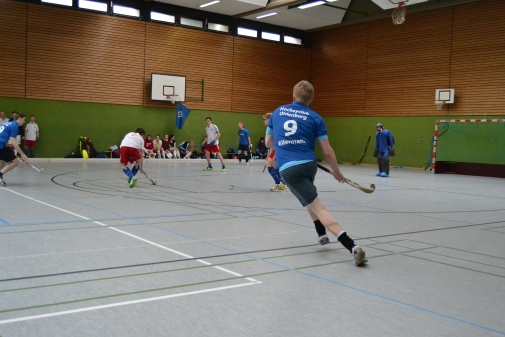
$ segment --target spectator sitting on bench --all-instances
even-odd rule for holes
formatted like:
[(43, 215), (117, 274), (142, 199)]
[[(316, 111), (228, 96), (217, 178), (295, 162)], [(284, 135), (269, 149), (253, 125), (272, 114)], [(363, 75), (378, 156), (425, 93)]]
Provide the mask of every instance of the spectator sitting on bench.
[(265, 145), (265, 141), (264, 137), (261, 137), (259, 140), (256, 151), (256, 153), (261, 159), (265, 159), (268, 153), (268, 149)]

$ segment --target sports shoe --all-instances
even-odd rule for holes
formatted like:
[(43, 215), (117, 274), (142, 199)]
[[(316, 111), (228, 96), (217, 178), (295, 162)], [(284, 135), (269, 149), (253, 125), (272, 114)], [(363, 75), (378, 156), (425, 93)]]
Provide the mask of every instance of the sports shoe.
[(3, 179), (3, 175), (4, 174), (0, 173), (0, 186), (6, 186), (6, 184), (4, 180)]
[(379, 175), (382, 177), (388, 177), (388, 174), (384, 172), (383, 172)]
[(134, 176), (130, 179), (129, 186), (130, 188), (134, 187), (137, 183), (137, 179), (136, 176)]
[(325, 245), (330, 243), (330, 241), (327, 235), (325, 234), (320, 236), (319, 235), (318, 243), (321, 245)]
[(368, 261), (365, 256), (365, 253), (362, 248), (356, 245), (352, 248), (352, 252), (355, 262), (356, 266), (361, 266), (363, 265)]
[(221, 170), (221, 172), (226, 172), (226, 168), (223, 167)]
[(249, 165), (249, 162), (246, 162), (246, 165)]
[(286, 189), (286, 187), (282, 182), (278, 184), (277, 184), (269, 190), (272, 192), (275, 191), (281, 191)]
[(214, 169), (211, 167), (207, 167), (202, 170), (206, 171), (211, 171)]
[(238, 160), (237, 165), (239, 165), (243, 162), (239, 161)]
[(378, 172), (377, 171), (376, 176), (381, 176), (382, 172)]

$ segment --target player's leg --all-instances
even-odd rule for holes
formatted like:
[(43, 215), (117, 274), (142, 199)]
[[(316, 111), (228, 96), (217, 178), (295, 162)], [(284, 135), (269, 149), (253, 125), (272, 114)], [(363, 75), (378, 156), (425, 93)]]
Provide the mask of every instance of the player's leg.
[(15, 168), (19, 163), (19, 161), (11, 150), (6, 147), (2, 149), (0, 149), (0, 161), (5, 162), (5, 164), (0, 171), (0, 185), (6, 186), (3, 175), (9, 171)]
[(381, 161), (382, 170), (381, 177), (388, 177), (389, 175), (389, 156), (382, 156)]
[(312, 213), (309, 209), (307, 209), (313, 221), (315, 228), (316, 231), (318, 235), (318, 243), (322, 245), (326, 245), (326, 244), (330, 243), (330, 241), (327, 235), (326, 230), (326, 229), (319, 219), (318, 219), (316, 215)]
[(208, 149), (206, 149), (210, 146), (207, 146), (205, 150), (205, 156), (208, 164), (207, 168), (206, 168), (203, 170), (210, 171), (213, 169), (212, 166), (210, 158), (211, 154), (210, 150)]
[(239, 149), (237, 152), (237, 156), (238, 160), (237, 164), (241, 164), (242, 160), (242, 151)]
[(355, 260), (355, 264), (359, 266), (364, 264), (368, 261), (365, 256), (365, 252), (358, 246), (354, 244), (354, 242), (340, 226), (336, 220), (331, 215), (318, 197), (316, 188), (313, 183), (317, 169), (317, 162), (310, 162), (304, 164), (293, 166), (282, 171), (282, 175), (283, 179), (292, 192), (307, 209), (313, 221), (319, 220), (321, 224), (333, 234), (334, 234), (344, 247), (350, 251)]
[(249, 151), (244, 151), (244, 156), (247, 166), (249, 162)]
[(220, 152), (217, 152), (217, 156), (218, 156), (222, 165), (222, 170), (220, 171), (225, 172), (226, 170), (226, 169), (223, 156), (222, 155)]
[(383, 171), (382, 170), (382, 164), (381, 157), (379, 156), (375, 159), (377, 159), (378, 169), (378, 173), (377, 171), (376, 176), (380, 176)]

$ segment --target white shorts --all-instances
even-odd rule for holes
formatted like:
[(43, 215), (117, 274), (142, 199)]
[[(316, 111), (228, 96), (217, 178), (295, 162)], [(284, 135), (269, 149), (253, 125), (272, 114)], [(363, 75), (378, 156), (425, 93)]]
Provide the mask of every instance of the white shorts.
[[(20, 144), (21, 146), (21, 137), (19, 134), (16, 138), (16, 140), (19, 146)], [(11, 140), (9, 138), (9, 140), (8, 144), (12, 144)]]

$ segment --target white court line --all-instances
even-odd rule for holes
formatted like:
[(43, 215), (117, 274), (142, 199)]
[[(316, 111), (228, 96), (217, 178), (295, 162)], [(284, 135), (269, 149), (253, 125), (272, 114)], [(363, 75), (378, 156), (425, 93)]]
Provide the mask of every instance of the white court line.
[(169, 295), (136, 300), (103, 305), (71, 310), (31, 316), (27, 316), (13, 319), (9, 319), (0, 321), (0, 325), (5, 324), (17, 322), (37, 319), (58, 316), (75, 313), (96, 310), (140, 303), (161, 300), (171, 298), (186, 296), (210, 292), (223, 290), (247, 286), (258, 284), (257, 282), (250, 282), (236, 285), (213, 288), (195, 291), (176, 294)]
[[(80, 215), (58, 207), (19, 193), (4, 187), (2, 190), (8, 191), (28, 199), (42, 204), (53, 208), (72, 215), (82, 219), (84, 219), (118, 232), (147, 243), (154, 246), (171, 252), (184, 257), (192, 259), (195, 257), (189, 255), (164, 246), (140, 237), (127, 232), (107, 225), (98, 221), (94, 221), (89, 218)], [(240, 274), (219, 266), (213, 266), (215, 268), (235, 276), (245, 276)], [(199, 259), (195, 260), (206, 265), (213, 265), (212, 263)]]

